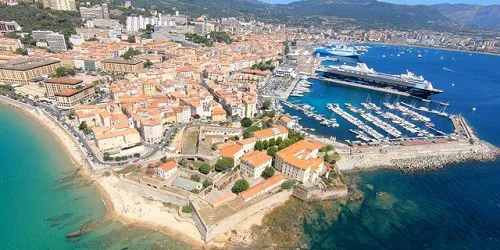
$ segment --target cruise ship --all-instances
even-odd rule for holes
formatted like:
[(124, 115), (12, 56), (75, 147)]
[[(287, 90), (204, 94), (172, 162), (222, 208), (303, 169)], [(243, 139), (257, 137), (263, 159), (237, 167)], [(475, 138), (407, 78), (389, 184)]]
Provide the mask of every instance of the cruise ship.
[(323, 55), (337, 56), (344, 57), (357, 58), (360, 56), (357, 52), (356, 48), (350, 46), (340, 45), (335, 45), (333, 46), (321, 47), (316, 50), (316, 53), (325, 54)]
[(405, 74), (395, 75), (377, 72), (363, 63), (359, 63), (355, 66), (346, 65), (334, 66), (329, 66), (324, 72), (324, 77), (352, 81), (357, 83), (376, 86), (384, 88), (389, 88), (408, 93), (411, 95), (420, 97), (425, 99), (432, 95), (441, 93), (444, 91), (433, 88), (432, 83), (426, 80), (421, 76), (417, 76), (409, 71)]

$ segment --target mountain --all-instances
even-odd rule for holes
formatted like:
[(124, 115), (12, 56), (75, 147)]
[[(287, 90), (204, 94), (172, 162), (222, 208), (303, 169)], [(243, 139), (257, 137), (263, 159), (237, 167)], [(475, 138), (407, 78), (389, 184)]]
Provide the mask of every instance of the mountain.
[(294, 2), (286, 5), (277, 5), (272, 11), (274, 15), (279, 15), (324, 16), (331, 16), (339, 18), (343, 18), (354, 19), (362, 23), (377, 26), (391, 26), (403, 28), (407, 28), (432, 25), (438, 22), (445, 22), (449, 19), (431, 7), (422, 5), (406, 5), (394, 4), (372, 0), (306, 0)]
[(468, 24), (500, 30), (500, 5), (495, 5), (483, 6), (479, 5), (459, 4), (439, 4), (432, 6), (445, 16), (454, 21), (464, 24)]
[(304, 26), (333, 26), (337, 28), (349, 27), (353, 25), (357, 25), (366, 28), (384, 28), (388, 27), (403, 28), (430, 28), (449, 23), (449, 19), (434, 8), (422, 5), (404, 5), (381, 2), (374, 0), (305, 0), (284, 4), (268, 4), (258, 0), (142, 0), (134, 1), (134, 6), (145, 8), (154, 7), (170, 12), (177, 10), (195, 16), (206, 14), (212, 17), (228, 17), (232, 16), (253, 18), (267, 21)]

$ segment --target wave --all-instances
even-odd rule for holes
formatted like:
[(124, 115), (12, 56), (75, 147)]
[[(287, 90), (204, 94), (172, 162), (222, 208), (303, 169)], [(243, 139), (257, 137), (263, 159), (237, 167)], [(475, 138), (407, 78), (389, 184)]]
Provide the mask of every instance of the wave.
[(443, 67), (442, 69), (447, 71), (454, 72), (456, 72), (454, 70), (447, 68)]

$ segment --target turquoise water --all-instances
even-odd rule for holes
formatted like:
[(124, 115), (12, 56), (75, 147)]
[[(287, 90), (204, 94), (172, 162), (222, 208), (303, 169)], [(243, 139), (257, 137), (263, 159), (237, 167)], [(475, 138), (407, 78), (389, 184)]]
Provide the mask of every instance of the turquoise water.
[[(186, 245), (162, 233), (136, 227), (124, 226), (119, 222), (105, 220), (106, 208), (96, 189), (82, 177), (74, 174), (76, 169), (61, 147), (47, 131), (26, 115), (0, 104), (0, 131), (2, 131), (2, 141), (0, 148), (0, 249), (72, 249), (76, 248), (93, 249), (111, 248), (120, 249), (125, 247), (144, 248), (168, 247), (172, 249), (185, 249)], [(82, 225), (97, 225), (95, 230), (78, 238), (72, 239), (67, 239), (66, 234), (77, 229)]]
[[(341, 211), (339, 220), (333, 222), (325, 219), (329, 211), (318, 211), (316, 219), (308, 223), (304, 223), (304, 231), (312, 249), (500, 249), (500, 161), (483, 163), (473, 162), (450, 165), (441, 170), (414, 174), (404, 174), (397, 171), (383, 170), (349, 175), (359, 190), (363, 192), (365, 198), (360, 202), (350, 201)], [(430, 80), (436, 88), (444, 89), (444, 93), (430, 99), (451, 103), (447, 111), (463, 114), (482, 139), (486, 140), (496, 145), (500, 145), (500, 90), (500, 72), (498, 68), (500, 57), (495, 56), (429, 49), (414, 48), (409, 52), (407, 47), (383, 46), (373, 45), (372, 49), (359, 59), (379, 71), (393, 73), (402, 73), (407, 69)], [(388, 99), (395, 100), (394, 96), (370, 91), (339, 86), (318, 81), (314, 81), (311, 93), (301, 98), (291, 98), (291, 100), (312, 105), (320, 112), (329, 115), (328, 111), (325, 107), (327, 102), (350, 103), (358, 105), (366, 100), (368, 95), (377, 104)], [(339, 117), (340, 128), (325, 128), (307, 117), (300, 120), (304, 126), (316, 128), (317, 133), (328, 136), (333, 135), (340, 139), (351, 139), (349, 125)], [(430, 116), (438, 128), (448, 133), (453, 128), (445, 118)], [(396, 56), (399, 51), (405, 51), (404, 55)], [(412, 98), (399, 98), (411, 102)], [(422, 54), (422, 59), (417, 58), (418, 53)], [(353, 63), (351, 59), (342, 62)], [(476, 107), (477, 111), (472, 111), (472, 107)]]

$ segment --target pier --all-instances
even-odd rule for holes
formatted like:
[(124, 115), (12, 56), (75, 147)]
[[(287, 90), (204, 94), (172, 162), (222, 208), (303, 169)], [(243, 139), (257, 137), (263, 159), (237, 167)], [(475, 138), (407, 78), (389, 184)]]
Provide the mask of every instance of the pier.
[(310, 77), (314, 79), (315, 79), (332, 83), (359, 88), (372, 90), (376, 91), (381, 92), (398, 95), (403, 96), (411, 96), (409, 95), (411, 94), (392, 89), (376, 87), (352, 82), (348, 82), (336, 79), (332, 79), (319, 76), (317, 77)]

